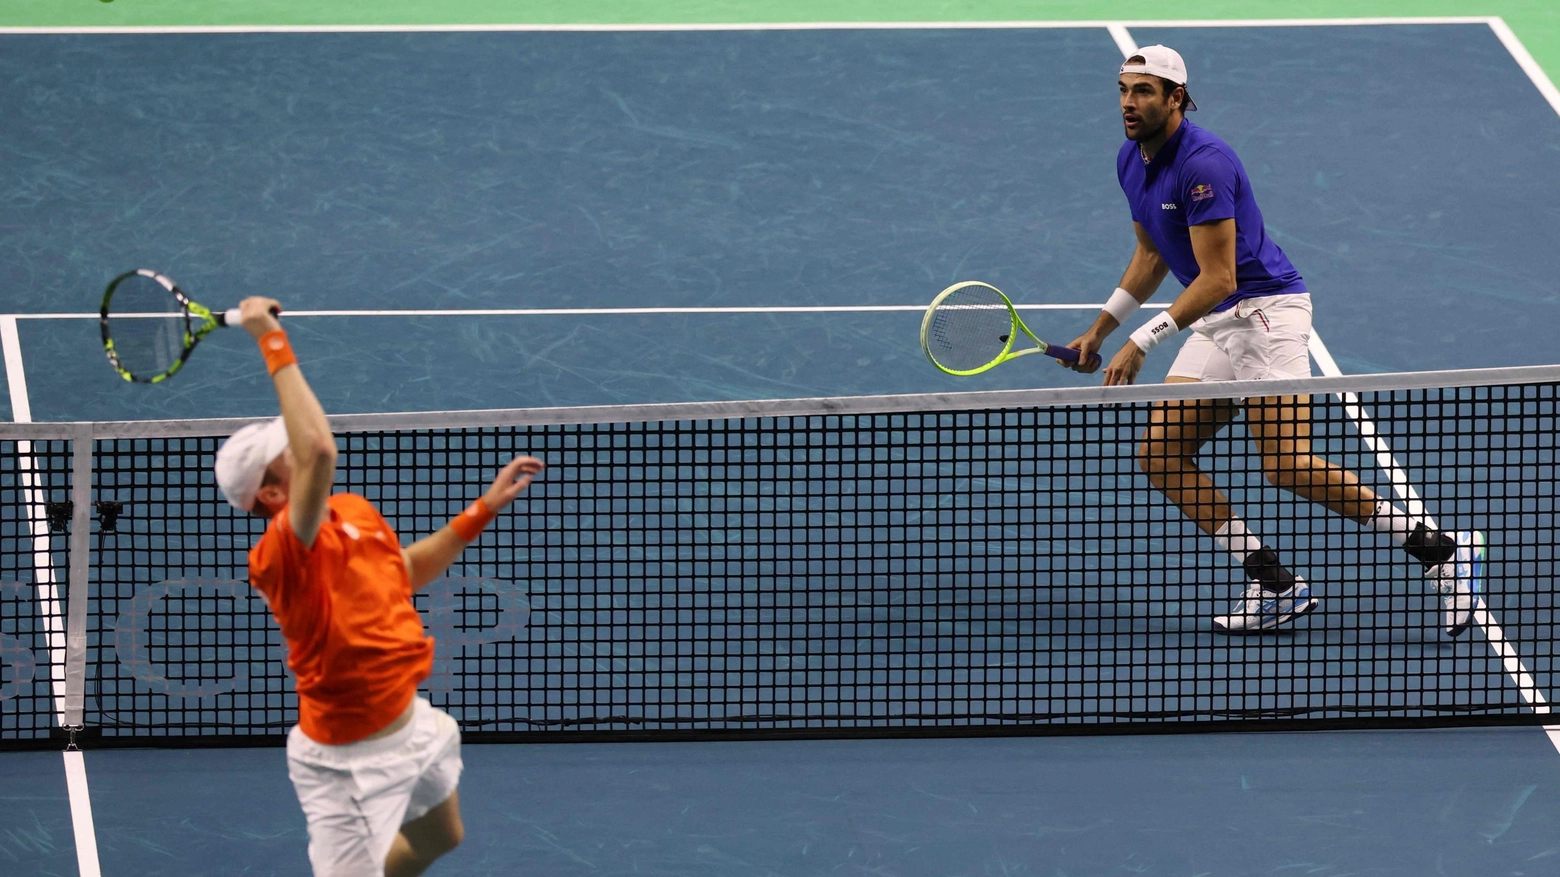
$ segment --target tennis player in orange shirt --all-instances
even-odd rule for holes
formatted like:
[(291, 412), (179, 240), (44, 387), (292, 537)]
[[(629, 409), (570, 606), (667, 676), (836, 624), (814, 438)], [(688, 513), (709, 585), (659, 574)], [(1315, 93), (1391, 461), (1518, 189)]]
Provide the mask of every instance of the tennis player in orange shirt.
[(409, 877), (423, 873), (435, 859), (456, 847), (464, 838), (457, 789), (462, 767), (459, 730), (453, 719), (416, 694), (431, 669), (435, 641), (426, 636), (411, 595), (437, 578), (544, 467), (540, 460), (522, 455), (506, 465), (483, 496), (441, 530), (403, 549), (388, 523), (366, 499), (350, 493), (332, 494), (337, 448), (322, 407), (305, 380), (276, 317), (278, 302), (257, 296), (241, 303), (243, 325), (258, 341), (280, 401), (281, 418), (239, 430), (218, 451), (215, 467), (219, 486), (230, 504), (270, 520), (265, 533), (249, 554), (251, 583), (265, 598), (284, 635), (299, 698), (299, 721), (287, 739), (289, 773), (308, 822), (310, 860), (316, 877)]

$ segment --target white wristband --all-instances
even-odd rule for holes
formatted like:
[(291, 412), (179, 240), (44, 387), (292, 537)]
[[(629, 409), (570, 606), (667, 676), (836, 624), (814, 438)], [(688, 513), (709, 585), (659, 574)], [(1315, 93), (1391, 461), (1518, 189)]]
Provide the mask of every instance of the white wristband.
[(1101, 310), (1113, 317), (1119, 326), (1124, 324), (1140, 307), (1140, 302), (1129, 292), (1123, 288), (1117, 287)]
[(1131, 334), (1130, 339), (1145, 353), (1149, 352), (1153, 347), (1178, 334), (1180, 328), (1167, 311), (1162, 311), (1157, 317), (1142, 326)]

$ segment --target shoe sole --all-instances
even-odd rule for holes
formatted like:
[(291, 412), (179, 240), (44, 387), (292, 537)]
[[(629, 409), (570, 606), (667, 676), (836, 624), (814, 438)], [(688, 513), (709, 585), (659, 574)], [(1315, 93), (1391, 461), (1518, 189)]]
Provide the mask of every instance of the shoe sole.
[(1303, 605), (1297, 606), (1293, 611), (1278, 616), (1255, 627), (1235, 629), (1225, 627), (1214, 620), (1213, 627), (1215, 632), (1227, 635), (1249, 635), (1267, 632), (1291, 623), (1315, 610), (1319, 604), (1319, 599), (1312, 597)]

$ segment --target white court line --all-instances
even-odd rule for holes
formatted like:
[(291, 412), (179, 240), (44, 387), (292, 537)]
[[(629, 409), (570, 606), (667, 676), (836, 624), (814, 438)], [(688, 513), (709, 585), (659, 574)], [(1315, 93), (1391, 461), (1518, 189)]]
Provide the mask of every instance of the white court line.
[(1114, 26), (1168, 28), (1241, 27), (1340, 27), (1360, 26), (1489, 24), (1490, 16), (1430, 16), (1410, 17), (1216, 19), (1031, 21), (819, 22), (645, 24), (467, 24), (257, 25), (135, 26), (110, 27), (0, 27), (0, 34), (190, 34), (296, 33), (549, 32), (660, 32), (878, 30), (1060, 29), (1094, 29)]
[(1112, 24), (1106, 28), (1124, 57), (1129, 57), (1137, 52), (1138, 47), (1127, 26), (1122, 24)]
[(1560, 91), (1505, 21), (1501, 18), (1497, 17), (1489, 19), (1489, 26), (1521, 68), (1556, 112), (1560, 114)]
[[(680, 307), (576, 308), (451, 309), (353, 309), (284, 311), (281, 316), (285, 319), (304, 317), (466, 317), (489, 316), (603, 316), (636, 315), (779, 314), (925, 312), (927, 305), (861, 305), (857, 306), (770, 306)], [(1103, 306), (1099, 303), (1015, 303), (1014, 308), (1021, 311), (1066, 310), (1097, 310)], [(59, 313), (44, 313), (0, 315), (0, 319), (25, 320), (51, 320), (100, 319), (99, 313)], [(167, 318), (169, 314), (147, 313), (127, 313), (114, 318)], [(1169, 304), (1151, 303), (1142, 306), (1148, 308), (1166, 308)]]
[[(51, 680), (56, 708), (56, 725), (63, 726), (65, 721), (66, 684), (65, 679), (66, 636), (64, 613), (54, 572), (47, 512), (47, 498), (39, 480), (31, 441), (17, 440), (19, 476), (33, 533), (34, 565), (39, 601), (50, 650)], [(80, 877), (97, 877), (101, 876), (83, 755), (79, 751), (63, 753)], [(16, 318), (0, 315), (0, 338), (14, 423), (31, 423), (32, 419)]]
[(63, 752), (68, 792), (72, 816), (74, 837), (80, 877), (102, 877), (95, 835), (95, 828), (90, 799), (90, 795), (83, 753), (79, 750)]
[[(47, 519), (47, 492), (37, 468), (32, 441), (17, 440), (18, 474), (32, 534), (34, 579), (50, 652), (51, 681), (56, 707), (56, 725), (64, 725), (66, 639), (63, 608), (55, 574), (51, 546), (52, 540)], [(0, 316), (0, 346), (3, 350), (13, 421), (17, 423), (31, 423), (32, 419), (16, 320)]]
[[(1489, 26), (1519, 66), (1553, 109), (1560, 115), (1560, 91), (1502, 17), (1492, 17), (1489, 21)], [(1497, 645), (1492, 639), (1503, 659), (1508, 673), (1512, 674), (1514, 665), (1521, 673), (1521, 678), (1530, 680), (1525, 667), (1513, 648), (1502, 637)], [(1548, 725), (1544, 728), (1547, 737), (1556, 750), (1560, 753), (1560, 725)], [(1534, 708), (1536, 712), (1547, 713), (1552, 710), (1534, 688), (1534, 694), (1537, 698)], [(1493, 621), (1482, 606), (1476, 619), (1481, 626)]]
[[(1440, 529), (1432, 517), (1425, 513), (1424, 504), (1385, 439), (1380, 436), (1374, 424), (1354, 393), (1337, 394), (1351, 419), (1356, 423), (1363, 441), (1376, 457), (1378, 467), (1387, 472), (1395, 494), (1406, 506), (1410, 514), (1422, 517), (1432, 528)], [(1490, 646), (1501, 659), (1506, 673), (1513, 681), (1523, 699), (1535, 713), (1546, 714), (1552, 711), (1550, 705), (1518, 653), (1505, 636), (1502, 628), (1481, 599), (1474, 621), (1483, 631)], [(1342, 375), (1342, 371), (1317, 333), (1313, 332), (1309, 345), (1311, 353), (1321, 371), (1328, 376)], [(1556, 749), (1560, 752), (1560, 726), (1545, 726), (1546, 734)]]

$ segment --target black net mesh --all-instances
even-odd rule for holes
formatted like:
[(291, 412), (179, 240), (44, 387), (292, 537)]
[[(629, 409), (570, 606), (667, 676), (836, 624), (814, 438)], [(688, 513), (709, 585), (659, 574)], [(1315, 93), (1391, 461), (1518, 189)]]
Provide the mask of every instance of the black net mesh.
[[(473, 734), (679, 733), (935, 733), (961, 731), (1218, 728), (1253, 719), (1275, 727), (1532, 721), (1553, 688), (1555, 383), (1364, 393), (1355, 407), (1323, 395), (1312, 397), (1311, 452), (1355, 473), (1368, 488), (1448, 530), (1480, 531), (1488, 540), (1482, 611), (1470, 631), (1449, 638), (1435, 581), (1390, 537), (1295, 497), (1274, 445), (1265, 461), (1243, 411), (1195, 456), (1241, 517), (1321, 601), (1319, 609), (1281, 632), (1236, 637), (1212, 628), (1248, 584), (1247, 572), (1149, 485), (1143, 436), (1161, 416), (1148, 404), (547, 426), (415, 429), (342, 434), (337, 486), (373, 500), (405, 542), (434, 531), (481, 493), (498, 467), (519, 452), (543, 457), (549, 469), (416, 604), (439, 646), (425, 694)], [(278, 737), (297, 717), (281, 640), (263, 601), (246, 587), (245, 553), (264, 525), (222, 504), (209, 474), (217, 437), (101, 440), (97, 442), (86, 723), (109, 737), (141, 742)], [(25, 593), (6, 591), (4, 633), (24, 637), (41, 667), (49, 652)], [(6, 740), (27, 732), (12, 715), (46, 726), (47, 691), (34, 685), (33, 707), (5, 700)], [(33, 544), (6, 531), (7, 578), (27, 582)], [(101, 503), (120, 503), (110, 527)]]

